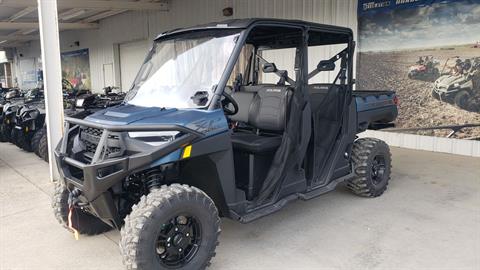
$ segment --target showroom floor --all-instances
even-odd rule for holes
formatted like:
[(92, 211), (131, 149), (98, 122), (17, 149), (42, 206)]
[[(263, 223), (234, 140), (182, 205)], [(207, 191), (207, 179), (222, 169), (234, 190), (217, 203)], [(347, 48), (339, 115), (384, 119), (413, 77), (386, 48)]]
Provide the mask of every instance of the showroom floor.
[[(344, 269), (417, 269), (423, 268), (454, 269), (480, 269), (480, 159), (443, 154), (394, 148), (392, 181), (386, 193), (378, 199), (367, 199), (354, 196), (341, 186), (337, 191), (309, 201), (293, 202), (280, 212), (246, 225), (224, 219), (220, 244), (210, 269), (317, 269), (321, 268)], [(123, 269), (117, 245), (119, 233), (113, 232), (93, 237), (82, 237), (76, 242), (72, 235), (57, 224), (50, 208), (52, 185), (49, 181), (47, 164), (32, 154), (23, 152), (11, 144), (1, 143), (0, 151), (0, 269)]]

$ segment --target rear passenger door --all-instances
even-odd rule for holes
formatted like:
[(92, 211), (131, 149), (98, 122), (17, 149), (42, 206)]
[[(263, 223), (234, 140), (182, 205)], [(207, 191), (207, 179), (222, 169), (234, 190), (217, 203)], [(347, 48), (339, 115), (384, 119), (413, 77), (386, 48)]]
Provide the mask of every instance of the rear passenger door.
[[(349, 162), (343, 157), (337, 158), (339, 151), (343, 151), (344, 146), (341, 141), (343, 115), (346, 95), (346, 89), (345, 85), (341, 85), (341, 80), (338, 76), (341, 69), (341, 60), (336, 60), (334, 70), (320, 72), (308, 80), (308, 90), (310, 98), (312, 114), (313, 129), (309, 150), (306, 162), (307, 166), (307, 175), (311, 182), (311, 186), (320, 186), (328, 184), (330, 180), (338, 177), (344, 175), (349, 172)], [(321, 31), (309, 31), (308, 58), (308, 68), (309, 73), (314, 72), (321, 61), (330, 59), (348, 47), (347, 43), (336, 44), (336, 38), (340, 40), (343, 38)]]

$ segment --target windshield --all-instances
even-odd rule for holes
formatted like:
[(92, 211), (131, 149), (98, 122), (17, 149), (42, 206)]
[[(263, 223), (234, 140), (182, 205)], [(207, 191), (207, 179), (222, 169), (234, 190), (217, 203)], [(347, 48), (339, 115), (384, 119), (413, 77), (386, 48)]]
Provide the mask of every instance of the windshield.
[(188, 108), (201, 108), (207, 106), (213, 96), (214, 91), (224, 71), (238, 36), (238, 31), (210, 30), (181, 35), (170, 39), (156, 42), (141, 68), (125, 100), (129, 104), (147, 107)]

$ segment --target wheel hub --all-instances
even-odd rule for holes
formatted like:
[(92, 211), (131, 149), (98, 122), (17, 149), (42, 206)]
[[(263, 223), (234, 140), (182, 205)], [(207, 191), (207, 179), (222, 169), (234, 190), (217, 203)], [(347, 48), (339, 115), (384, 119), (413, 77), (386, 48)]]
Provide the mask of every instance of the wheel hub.
[(371, 177), (374, 185), (377, 185), (381, 183), (384, 179), (385, 174), (386, 166), (385, 158), (381, 155), (378, 155), (374, 157), (371, 169)]
[(184, 248), (190, 244), (191, 242), (191, 241), (190, 237), (188, 237), (181, 233), (179, 233), (174, 236), (173, 241), (174, 246)]
[(201, 239), (199, 222), (193, 217), (182, 216), (178, 216), (171, 219), (166, 223), (162, 224), (160, 233), (157, 239), (156, 252), (160, 259), (161, 263), (169, 267), (178, 267), (187, 264), (194, 256), (198, 250)]

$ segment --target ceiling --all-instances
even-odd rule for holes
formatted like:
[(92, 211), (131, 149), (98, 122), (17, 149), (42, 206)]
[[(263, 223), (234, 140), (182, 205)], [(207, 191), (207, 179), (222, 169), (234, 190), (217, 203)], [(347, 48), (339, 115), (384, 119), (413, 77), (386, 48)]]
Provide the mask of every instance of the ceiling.
[[(98, 21), (119, 14), (129, 11), (154, 10), (159, 10), (168, 11), (168, 5), (167, 0), (57, 0), (59, 25), (60, 31), (64, 30), (81, 29), (93, 29), (98, 28)], [(0, 0), (0, 47), (14, 47), (31, 40), (38, 39), (38, 19), (37, 0)]]

